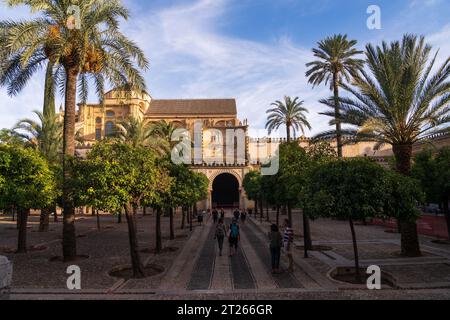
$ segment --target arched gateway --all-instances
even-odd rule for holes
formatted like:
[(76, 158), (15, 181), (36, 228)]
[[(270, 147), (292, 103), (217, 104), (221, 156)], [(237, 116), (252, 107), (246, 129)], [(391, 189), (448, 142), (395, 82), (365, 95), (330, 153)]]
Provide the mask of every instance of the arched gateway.
[(205, 168), (192, 168), (196, 171), (205, 174), (209, 180), (209, 193), (208, 198), (197, 204), (198, 208), (205, 209), (222, 208), (253, 208), (253, 201), (248, 200), (242, 185), (243, 179), (246, 173), (250, 171), (250, 168), (243, 166), (242, 167), (228, 168), (217, 168), (213, 167)]
[(215, 178), (212, 185), (212, 207), (221, 208), (235, 208), (240, 206), (240, 188), (238, 179), (233, 175), (229, 173), (222, 173)]

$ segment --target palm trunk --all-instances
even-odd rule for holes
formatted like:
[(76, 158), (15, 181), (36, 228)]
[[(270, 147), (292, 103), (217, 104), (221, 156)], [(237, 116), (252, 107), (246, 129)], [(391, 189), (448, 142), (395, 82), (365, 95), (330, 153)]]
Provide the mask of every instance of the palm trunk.
[(354, 251), (355, 267), (355, 272), (356, 278), (357, 283), (361, 283), (361, 277), (359, 260), (358, 245), (357, 247), (356, 233), (354, 227), (354, 225), (352, 219), (349, 219), (350, 226), (351, 230), (353, 246)]
[(172, 208), (171, 207), (169, 212), (170, 228), (170, 240), (174, 240), (175, 239), (174, 224), (174, 209)]
[(336, 132), (337, 145), (338, 153), (338, 157), (341, 158), (343, 157), (343, 153), (342, 134), (342, 127), (340, 119), (340, 109), (339, 96), (339, 92), (338, 75), (335, 73), (333, 76), (333, 82), (334, 100), (335, 110)]
[(136, 218), (132, 208), (131, 204), (128, 204), (125, 208), (125, 213), (127, 221), (130, 249), (131, 260), (132, 264), (133, 276), (135, 278), (145, 278), (145, 272), (144, 267), (141, 261), (138, 245), (136, 224), (135, 220)]
[[(404, 220), (400, 220), (399, 223), (401, 234), (401, 241), (402, 255), (409, 257), (416, 257), (421, 256), (420, 244), (419, 243), (416, 221)], [(398, 172), (404, 175), (410, 175), (411, 171), (412, 148), (412, 144), (405, 144), (401, 145), (393, 145), (393, 152), (395, 156), (396, 162), (396, 168)]]
[(286, 124), (287, 141), (289, 144), (291, 141), (291, 137), (290, 126), (291, 126), (290, 124)]
[(307, 252), (313, 250), (310, 227), (310, 222), (306, 214), (304, 212), (303, 215), (303, 227), (304, 239), (305, 255), (306, 259), (308, 256)]
[(72, 197), (71, 196), (71, 189), (69, 180), (71, 175), (68, 160), (75, 155), (75, 140), (76, 102), (76, 95), (78, 70), (74, 68), (66, 68), (66, 85), (64, 125), (63, 144), (63, 153), (64, 157), (63, 162), (63, 242), (63, 253), (64, 261), (71, 261), (76, 259), (77, 254), (75, 224), (75, 209)]
[(146, 206), (143, 206), (143, 216), (146, 216), (146, 212), (147, 208)]
[(39, 232), (48, 232), (49, 228), (49, 219), (51, 210), (47, 208), (43, 208), (45, 209), (41, 209), (40, 219)]
[(118, 214), (118, 218), (117, 223), (120, 224), (122, 223), (122, 212), (121, 210)]
[(28, 218), (30, 210), (28, 209), (24, 209), (20, 208), (19, 210), (18, 208), (18, 220), (20, 221), (19, 225), (18, 238), (18, 244), (17, 253), (26, 253), (27, 251), (27, 226)]
[(259, 200), (255, 199), (255, 218), (257, 216), (259, 212), (258, 211), (258, 201)]
[(55, 92), (54, 87), (53, 71), (54, 63), (49, 60), (48, 64), (47, 65), (45, 81), (45, 91), (43, 109), (43, 115), (51, 118), (55, 117)]
[(270, 204), (266, 203), (266, 221), (269, 222), (270, 222), (269, 209), (269, 205)]
[(161, 215), (162, 213), (160, 209), (159, 208), (156, 212), (156, 248), (155, 250), (157, 254), (160, 254), (162, 250), (162, 246), (161, 229)]
[(55, 205), (54, 210), (54, 221), (55, 223), (58, 222), (58, 215), (57, 211), (58, 207), (59, 206)]

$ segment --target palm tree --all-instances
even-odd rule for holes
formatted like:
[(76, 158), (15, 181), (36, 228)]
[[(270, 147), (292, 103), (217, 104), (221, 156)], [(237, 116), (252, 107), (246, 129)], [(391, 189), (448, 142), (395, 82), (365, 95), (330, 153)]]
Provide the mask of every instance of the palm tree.
[(152, 149), (158, 154), (162, 156), (169, 152), (169, 146), (165, 139), (163, 139), (155, 135), (153, 126), (144, 120), (141, 120), (134, 117), (130, 117), (116, 125), (117, 129), (117, 136), (121, 141), (129, 143), (135, 147), (139, 146), (143, 146), (148, 147)]
[(357, 55), (363, 53), (354, 48), (358, 41), (355, 40), (348, 40), (346, 35), (338, 34), (318, 42), (318, 48), (313, 49), (314, 56), (319, 59), (309, 63), (306, 66), (311, 68), (306, 73), (308, 80), (313, 86), (317, 86), (323, 83), (329, 85), (334, 94), (335, 116), (336, 134), (333, 138), (337, 139), (338, 157), (342, 159), (343, 153), (342, 132), (340, 118), (339, 93), (339, 86), (343, 79), (349, 81), (351, 75), (359, 70), (363, 67), (364, 61), (359, 59), (353, 58)]
[[(356, 141), (376, 141), (376, 149), (385, 143), (392, 146), (396, 161), (396, 168), (401, 174), (409, 175), (411, 170), (412, 147), (415, 143), (426, 140), (432, 134), (450, 131), (450, 82), (448, 78), (450, 74), (450, 57), (432, 74), (437, 55), (430, 61), (431, 46), (427, 45), (424, 38), (411, 35), (404, 35), (402, 42), (396, 41), (389, 44), (383, 42), (381, 46), (375, 47), (370, 44), (366, 47), (367, 62), (371, 74), (361, 71), (355, 75), (351, 85), (343, 85), (343, 88), (351, 94), (351, 98), (343, 98), (339, 100), (342, 111), (340, 118), (342, 122), (356, 127), (356, 129), (346, 130), (345, 133), (354, 137)], [(402, 253), (407, 256), (419, 256), (420, 252), (416, 224), (409, 221), (399, 221), (402, 238)], [(332, 99), (321, 101), (332, 108), (334, 104)], [(323, 138), (334, 134), (329, 132), (321, 134)], [(325, 114), (332, 116), (331, 112)]]
[(271, 104), (274, 108), (270, 109), (265, 113), (269, 114), (266, 125), (270, 135), (274, 130), (279, 129), (281, 125), (286, 125), (287, 137), (287, 141), (290, 142), (291, 140), (291, 128), (293, 128), (294, 132), (301, 131), (304, 135), (305, 127), (311, 130), (311, 126), (306, 117), (305, 113), (309, 113), (307, 109), (303, 107), (304, 101), (299, 101), (298, 96), (293, 99), (287, 96), (284, 98), (284, 102), (278, 101)]
[(152, 124), (150, 129), (151, 131), (151, 135), (155, 137), (163, 140), (171, 147), (173, 147), (177, 142), (172, 141), (172, 137), (174, 133), (177, 128), (172, 123), (162, 120)]
[(97, 94), (102, 102), (105, 84), (107, 80), (112, 86), (133, 90), (145, 90), (144, 80), (134, 62), (142, 69), (148, 68), (148, 62), (143, 53), (136, 44), (125, 37), (119, 30), (119, 18), (126, 20), (129, 16), (128, 10), (124, 8), (119, 0), (104, 1), (100, 0), (84, 1), (77, 2), (79, 17), (72, 16), (69, 9), (73, 6), (72, 1), (64, 0), (59, 1), (47, 0), (7, 0), (9, 6), (28, 5), (32, 11), (41, 13), (40, 17), (27, 21), (17, 22), (9, 21), (0, 22), (0, 38), (2, 45), (0, 49), (0, 86), (7, 86), (9, 95), (17, 95), (32, 76), (47, 60), (55, 64), (55, 80), (64, 91), (65, 99), (63, 146), (63, 176), (64, 181), (63, 198), (64, 223), (63, 230), (63, 254), (66, 261), (76, 259), (76, 241), (74, 219), (75, 211), (68, 182), (70, 174), (66, 161), (67, 157), (72, 157), (75, 153), (75, 131), (77, 86), (81, 104), (86, 102), (89, 81), (94, 81)]
[(39, 121), (37, 121), (30, 119), (22, 119), (16, 124), (12, 131), (14, 135), (24, 140), (26, 144), (41, 152), (42, 155), (46, 158), (48, 162), (54, 164), (58, 162), (60, 150), (62, 149), (62, 138), (63, 126), (56, 115), (52, 115), (47, 113), (45, 114), (39, 111), (34, 111), (34, 114), (38, 117)]

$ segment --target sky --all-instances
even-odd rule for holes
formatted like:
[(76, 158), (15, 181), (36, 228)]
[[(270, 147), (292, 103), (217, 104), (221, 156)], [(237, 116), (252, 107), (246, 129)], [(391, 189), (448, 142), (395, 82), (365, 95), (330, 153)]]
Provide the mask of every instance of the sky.
[[(318, 114), (325, 109), (317, 101), (331, 94), (326, 86), (312, 87), (305, 78), (306, 63), (314, 60), (311, 50), (322, 38), (340, 33), (358, 41), (358, 48), (363, 49), (367, 43), (379, 44), (383, 41), (400, 40), (405, 33), (423, 34), (436, 51), (440, 47), (439, 63), (450, 55), (450, 0), (218, 0), (124, 0), (132, 15), (128, 21), (122, 22), (122, 31), (144, 50), (150, 62), (150, 68), (145, 73), (148, 90), (154, 99), (184, 98), (236, 98), (240, 120), (248, 119), (253, 135), (264, 136), (266, 112), (272, 102), (283, 99), (285, 95), (301, 98), (309, 112), (308, 117), (313, 127), (312, 131), (305, 131), (308, 137), (329, 128), (327, 118)], [(44, 73), (40, 71), (32, 78), (27, 87), (17, 96), (9, 98), (5, 88), (0, 88), (0, 128), (10, 128), (20, 119), (32, 116), (32, 111), (42, 109)], [(0, 20), (11, 19), (26, 19), (32, 16), (24, 7), (9, 9), (2, 2), (0, 6)], [(377, 5), (381, 10), (381, 29), (371, 30), (367, 27), (369, 5)], [(96, 102), (96, 97), (92, 95), (89, 102)]]

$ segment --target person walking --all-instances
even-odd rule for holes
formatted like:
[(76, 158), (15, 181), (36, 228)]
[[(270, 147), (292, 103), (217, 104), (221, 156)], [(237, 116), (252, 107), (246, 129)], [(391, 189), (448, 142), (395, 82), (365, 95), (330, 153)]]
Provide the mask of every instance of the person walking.
[(271, 260), (272, 272), (274, 274), (280, 273), (280, 267), (281, 249), (283, 244), (283, 240), (281, 234), (277, 225), (273, 224), (271, 227), (271, 230), (268, 235), (269, 237), (270, 244), (269, 244), (271, 256)]
[(294, 271), (293, 262), (293, 257), (292, 248), (294, 237), (294, 233), (292, 227), (291, 227), (288, 219), (285, 219), (284, 223), (283, 242), (283, 250), (289, 261), (288, 272), (292, 272)]
[(235, 209), (233, 213), (234, 219), (236, 219), (238, 222), (240, 218), (240, 213), (239, 209)]
[(219, 219), (219, 214), (216, 208), (214, 208), (214, 211), (213, 209), (212, 213), (214, 224), (218, 224), (217, 223)]
[(203, 225), (204, 217), (206, 213), (206, 211), (203, 211), (199, 213), (197, 217), (198, 221), (198, 223), (201, 227)]
[(230, 226), (229, 238), (230, 252), (230, 257), (232, 257), (237, 253), (239, 240), (240, 240), (240, 233), (239, 226), (237, 222), (237, 219), (233, 219), (233, 220)]
[(223, 219), (219, 219), (218, 223), (216, 227), (215, 236), (215, 238), (218, 242), (219, 252), (219, 256), (223, 256), (222, 255), (224, 240), (226, 234), (226, 230)]
[(244, 210), (242, 210), (241, 213), (241, 219), (242, 223), (245, 223), (247, 215), (246, 211)]
[(222, 221), (225, 217), (225, 212), (223, 208), (221, 208), (220, 213), (220, 219), (222, 219)]

